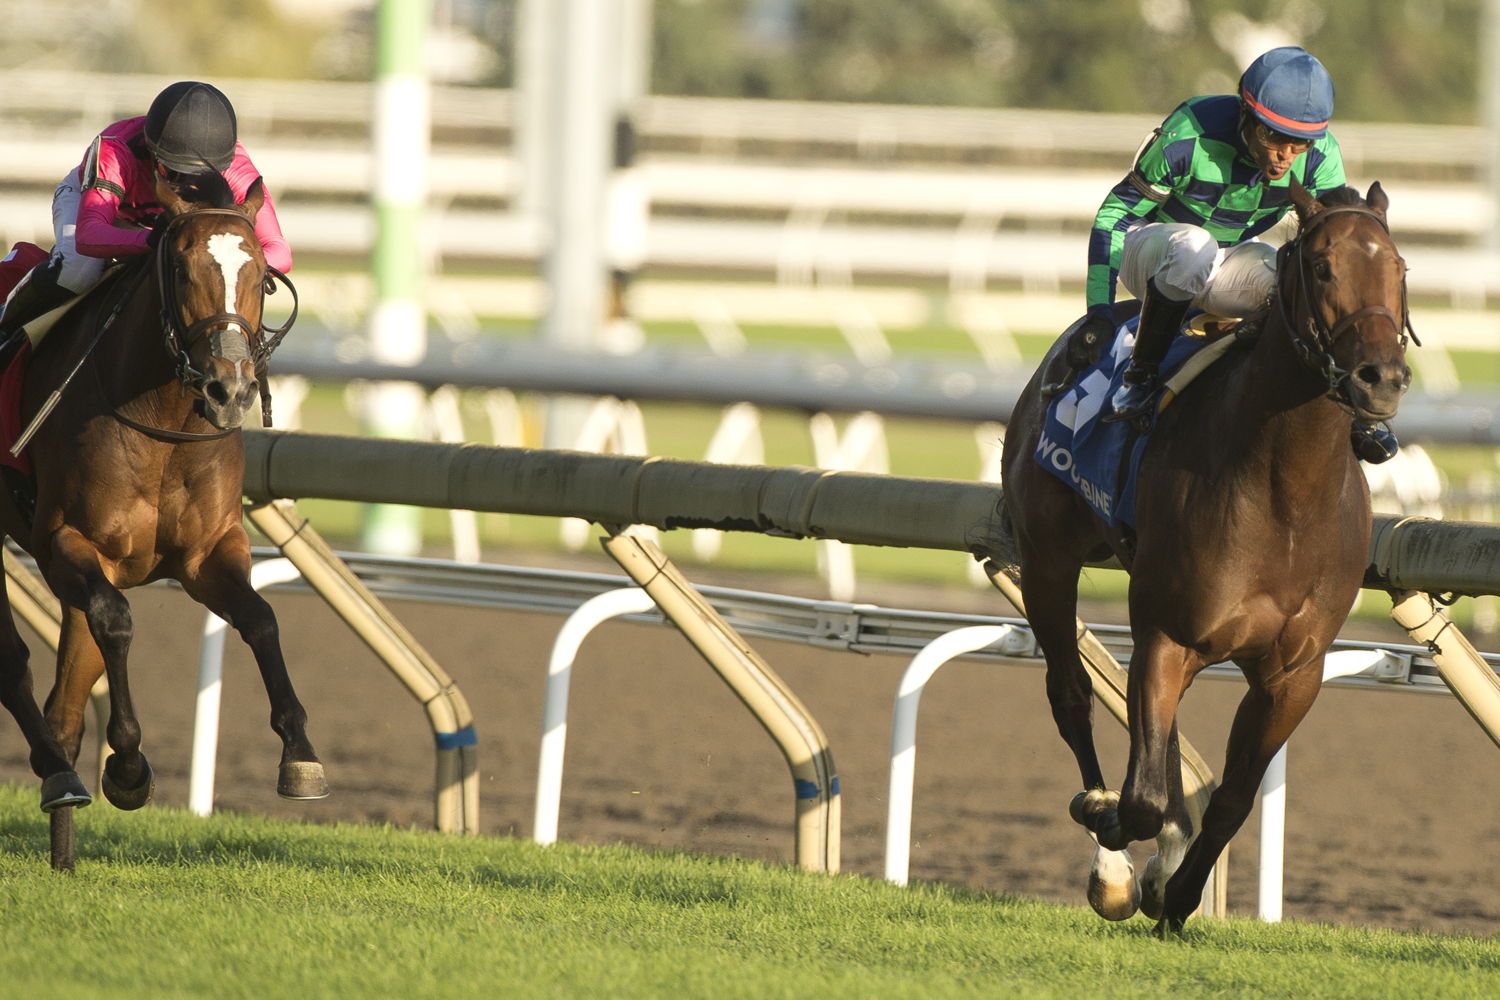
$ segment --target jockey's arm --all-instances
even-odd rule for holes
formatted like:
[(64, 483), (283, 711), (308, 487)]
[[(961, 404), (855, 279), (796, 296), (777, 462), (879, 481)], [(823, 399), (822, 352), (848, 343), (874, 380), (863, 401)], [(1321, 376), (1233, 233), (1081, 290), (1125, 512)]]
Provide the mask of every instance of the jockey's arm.
[(251, 185), (258, 178), (262, 179), (264, 198), (262, 206), (254, 221), (256, 234), (260, 241), (268, 265), (284, 273), (291, 272), (293, 261), (291, 249), (282, 232), (274, 205), (274, 200), (260, 173), (240, 145), (233, 161), (223, 174), (238, 200), (242, 200)]
[(109, 259), (147, 252), (149, 231), (119, 222), (120, 197), (112, 191), (102, 187), (94, 187), (82, 192), (76, 223), (75, 241), (78, 252), (86, 256)]
[(1169, 156), (1168, 148), (1175, 137), (1171, 127), (1181, 110), (1180, 106), (1141, 146), (1130, 171), (1106, 196), (1096, 215), (1089, 238), (1086, 283), (1086, 302), (1090, 312), (1102, 312), (1114, 302), (1125, 233), (1132, 225), (1152, 215), (1190, 170), (1187, 162), (1178, 162), (1182, 152)]

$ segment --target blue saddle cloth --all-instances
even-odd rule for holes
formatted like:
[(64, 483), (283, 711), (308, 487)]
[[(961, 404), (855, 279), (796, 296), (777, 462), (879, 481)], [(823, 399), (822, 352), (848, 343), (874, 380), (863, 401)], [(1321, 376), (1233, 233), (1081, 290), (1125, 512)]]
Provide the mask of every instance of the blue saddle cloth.
[[(1136, 421), (1106, 422), (1101, 418), (1109, 412), (1108, 401), (1121, 383), (1135, 339), (1136, 317), (1121, 326), (1111, 348), (1095, 366), (1080, 373), (1071, 387), (1055, 396), (1048, 405), (1035, 459), (1042, 467), (1077, 491), (1110, 526), (1135, 526), (1135, 499), (1137, 470), (1151, 431), (1138, 431)], [(1208, 342), (1198, 336), (1176, 336), (1161, 366), (1163, 379)]]

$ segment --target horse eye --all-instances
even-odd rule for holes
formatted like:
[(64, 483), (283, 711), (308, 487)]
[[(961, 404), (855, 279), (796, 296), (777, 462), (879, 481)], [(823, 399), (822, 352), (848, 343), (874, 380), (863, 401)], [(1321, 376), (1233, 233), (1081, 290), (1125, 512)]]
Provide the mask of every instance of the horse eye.
[(1320, 281), (1329, 281), (1332, 277), (1332, 269), (1327, 260), (1320, 259), (1314, 261), (1312, 269), (1315, 277)]

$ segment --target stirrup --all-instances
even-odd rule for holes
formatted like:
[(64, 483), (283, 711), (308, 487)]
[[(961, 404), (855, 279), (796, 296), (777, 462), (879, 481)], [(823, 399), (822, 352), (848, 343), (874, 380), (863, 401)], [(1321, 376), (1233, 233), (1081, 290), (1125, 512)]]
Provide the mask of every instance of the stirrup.
[(1110, 399), (1110, 411), (1100, 418), (1106, 422), (1114, 422), (1132, 419), (1147, 413), (1150, 409), (1160, 386), (1155, 374), (1147, 374), (1138, 381), (1129, 380), (1127, 372), (1127, 379)]

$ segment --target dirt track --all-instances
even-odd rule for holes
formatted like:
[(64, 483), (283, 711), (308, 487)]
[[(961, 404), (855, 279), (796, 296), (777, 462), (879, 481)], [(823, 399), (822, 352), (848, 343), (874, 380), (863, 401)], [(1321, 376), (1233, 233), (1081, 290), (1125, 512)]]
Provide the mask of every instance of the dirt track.
[[(1451, 697), (1385, 694), (1329, 688), (1291, 744), (1285, 912), (1288, 918), (1487, 935), (1500, 931), (1500, 886), (1484, 878), (1500, 835), (1500, 759), (1494, 746)], [(585, 643), (574, 674), (560, 836), (569, 841), (633, 843), (790, 862), (792, 855), (792, 797), (788, 772), (773, 744), (711, 670), (670, 629), (613, 622)], [(955, 663), (944, 668), (922, 696), (911, 876), (1081, 904), (1090, 846), (1064, 808), (1077, 787), (1076, 772), (1046, 710), (1041, 669)], [(430, 727), (404, 689), (314, 596), (275, 595), (287, 657), (335, 792), (324, 803), (284, 803), (273, 795), (279, 744), (267, 725), (266, 701), (249, 654), (230, 637), (217, 807), (310, 820), (432, 825), (433, 757)], [(397, 612), (455, 680), (479, 720), (483, 831), (495, 835), (530, 835), (546, 656), (562, 618), (401, 603)], [(757, 646), (827, 731), (842, 784), (844, 871), (877, 877), (882, 873), (891, 706), (905, 661), (767, 642)], [(180, 593), (157, 588), (131, 594), (137, 625), (131, 682), (157, 780), (157, 802), (185, 806), (194, 679), (202, 612)], [(1241, 687), (1213, 680), (1194, 687), (1184, 706), (1183, 731), (1216, 766)], [(1232, 848), (1230, 912), (1249, 915), (1256, 909), (1256, 813)], [(0, 781), (32, 782), (17, 730), (0, 723)], [(998, 595), (926, 593), (914, 606), (1004, 613)], [(1112, 782), (1123, 775), (1124, 736), (1101, 723), (1101, 749)], [(862, 593), (861, 599), (894, 606), (912, 593)], [(34, 659), (49, 678), (41, 645), (33, 640)]]

